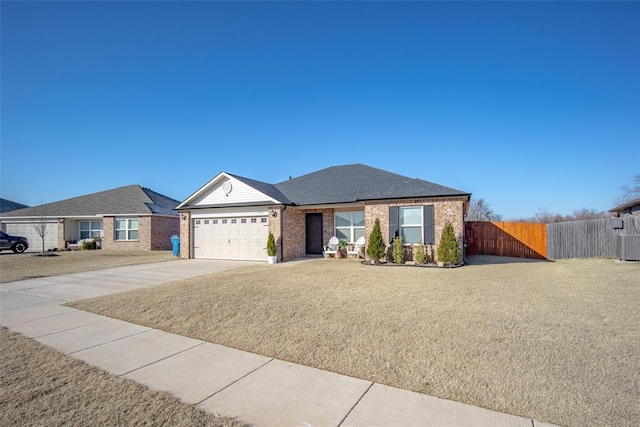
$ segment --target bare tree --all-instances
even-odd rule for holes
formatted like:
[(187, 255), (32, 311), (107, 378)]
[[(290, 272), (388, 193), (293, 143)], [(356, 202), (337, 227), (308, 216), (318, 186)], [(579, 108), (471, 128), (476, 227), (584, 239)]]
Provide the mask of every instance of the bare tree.
[(37, 221), (33, 226), (36, 232), (40, 237), (42, 241), (42, 255), (44, 256), (46, 252), (45, 249), (45, 239), (47, 231), (47, 223), (46, 218), (42, 212)]
[(502, 216), (495, 213), (491, 207), (483, 198), (479, 198), (471, 203), (467, 217), (467, 220), (472, 221), (502, 221)]
[(573, 212), (572, 216), (572, 220), (587, 220), (594, 219), (607, 218), (608, 216), (606, 212), (595, 210), (597, 209), (590, 209), (584, 208), (582, 209), (578, 209)]
[(616, 199), (616, 204), (620, 205), (624, 204), (630, 201), (635, 199), (640, 198), (640, 173), (636, 173), (632, 178), (632, 182), (631, 185), (625, 185), (621, 187), (623, 194)]

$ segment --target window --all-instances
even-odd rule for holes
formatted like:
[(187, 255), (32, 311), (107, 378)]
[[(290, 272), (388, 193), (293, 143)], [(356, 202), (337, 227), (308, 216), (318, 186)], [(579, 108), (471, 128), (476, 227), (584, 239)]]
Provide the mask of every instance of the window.
[(416, 207), (400, 207), (399, 213), (400, 219), (400, 234), (403, 239), (403, 243), (408, 244), (420, 243), (422, 239), (422, 206)]
[(242, 218), (241, 220), (241, 224), (245, 224), (247, 223), (247, 219), (246, 218)]
[(268, 218), (265, 217), (261, 218), (261, 223), (267, 223), (267, 219)]
[(360, 237), (365, 237), (365, 219), (364, 212), (340, 212), (335, 214), (335, 235), (340, 240), (345, 240), (349, 242), (355, 242)]
[(434, 244), (434, 237), (435, 233), (434, 222), (434, 209), (433, 205), (426, 205), (422, 206), (408, 206), (404, 207), (392, 206), (389, 207), (389, 241), (392, 242), (395, 236), (402, 236), (404, 244), (416, 244), (421, 241), (426, 244)]
[(236, 224), (237, 223), (237, 219), (232, 219), (231, 222), (232, 224)]
[(115, 228), (116, 240), (138, 240), (139, 232), (139, 218), (124, 218), (122, 219), (116, 219), (116, 226)]
[(251, 218), (251, 222), (252, 224), (256, 224), (257, 222), (257, 218)]
[(227, 219), (222, 219), (221, 223), (223, 224), (227, 224)]
[(217, 219), (213, 219), (215, 220), (212, 220), (212, 224), (217, 225), (218, 224), (218, 220)]
[(98, 238), (102, 236), (102, 221), (80, 221), (80, 239)]
[(205, 219), (204, 222), (205, 225), (209, 224), (209, 220), (207, 219)]

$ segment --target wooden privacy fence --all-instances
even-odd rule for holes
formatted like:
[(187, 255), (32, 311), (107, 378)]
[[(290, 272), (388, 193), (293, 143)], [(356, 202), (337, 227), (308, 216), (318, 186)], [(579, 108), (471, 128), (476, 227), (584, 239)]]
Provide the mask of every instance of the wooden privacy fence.
[(491, 255), (540, 259), (593, 258), (616, 258), (617, 235), (640, 235), (640, 215), (618, 217), (545, 224), (541, 223), (500, 222), (467, 221), (465, 228), (466, 255)]
[(554, 223), (548, 224), (548, 259), (580, 258), (616, 258), (617, 235), (635, 235), (640, 234), (640, 216), (624, 216), (619, 218), (611, 218)]
[(547, 259), (547, 233), (546, 224), (540, 223), (501, 222), (467, 221), (465, 235), (467, 255), (491, 255), (526, 258)]

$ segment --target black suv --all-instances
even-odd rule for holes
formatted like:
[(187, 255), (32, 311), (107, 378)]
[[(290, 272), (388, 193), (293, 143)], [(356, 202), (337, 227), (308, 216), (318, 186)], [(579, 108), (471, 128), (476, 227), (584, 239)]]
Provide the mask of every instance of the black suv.
[(27, 238), (19, 236), (11, 236), (1, 231), (0, 232), (0, 251), (5, 250), (11, 250), (15, 253), (22, 253), (29, 248), (29, 244)]

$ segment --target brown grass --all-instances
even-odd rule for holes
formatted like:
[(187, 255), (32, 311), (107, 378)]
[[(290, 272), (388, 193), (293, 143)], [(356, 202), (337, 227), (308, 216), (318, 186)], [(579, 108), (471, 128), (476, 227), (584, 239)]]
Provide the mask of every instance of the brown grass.
[(54, 256), (40, 257), (33, 253), (14, 254), (9, 252), (0, 252), (0, 283), (22, 280), (32, 278), (53, 276), (130, 265), (174, 260), (179, 258), (173, 257), (171, 251), (114, 251), (92, 250), (61, 252), (50, 253)]
[(260, 354), (530, 418), (565, 425), (636, 425), (640, 415), (640, 265), (615, 263), (611, 260), (575, 260), (548, 262), (471, 265), (456, 269), (365, 266), (357, 262), (318, 260), (297, 265), (255, 266), (70, 304), (75, 307), (140, 324)]
[(216, 416), (179, 401), (167, 394), (149, 389), (132, 381), (110, 374), (44, 346), (19, 334), (0, 328), (0, 425), (8, 426), (95, 425), (134, 425), (215, 426), (238, 427), (244, 425), (233, 420)]

